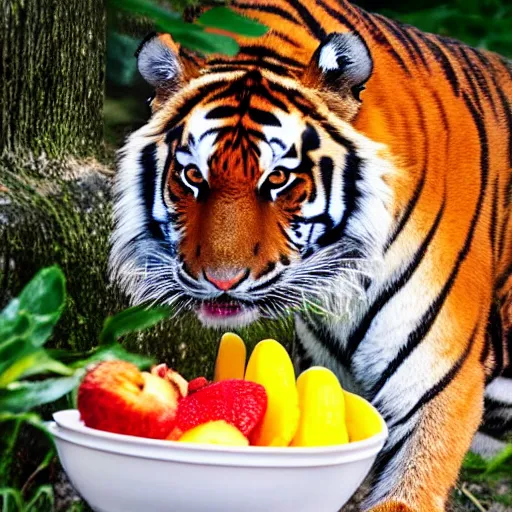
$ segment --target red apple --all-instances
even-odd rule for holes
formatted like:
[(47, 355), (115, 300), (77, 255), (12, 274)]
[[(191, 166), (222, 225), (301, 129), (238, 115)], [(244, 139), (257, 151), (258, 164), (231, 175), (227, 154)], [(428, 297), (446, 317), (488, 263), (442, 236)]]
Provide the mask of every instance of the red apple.
[(99, 364), (87, 373), (79, 388), (78, 395), (78, 408), (85, 425), (89, 427), (110, 432), (157, 439), (164, 439), (170, 432), (174, 425), (180, 391), (167, 380), (147, 372), (140, 372), (136, 366), (130, 363), (115, 360), (103, 362)]

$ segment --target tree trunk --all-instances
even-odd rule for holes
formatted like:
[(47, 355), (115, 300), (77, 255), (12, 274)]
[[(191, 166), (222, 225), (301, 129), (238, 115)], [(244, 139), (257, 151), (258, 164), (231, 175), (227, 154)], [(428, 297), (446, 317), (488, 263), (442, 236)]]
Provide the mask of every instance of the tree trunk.
[(2, 0), (2, 18), (0, 34), (0, 150), (14, 152), (27, 149), (39, 154), (43, 151), (50, 156), (97, 154), (102, 143), (103, 131), (102, 110), (103, 106), (106, 18), (103, 0)]

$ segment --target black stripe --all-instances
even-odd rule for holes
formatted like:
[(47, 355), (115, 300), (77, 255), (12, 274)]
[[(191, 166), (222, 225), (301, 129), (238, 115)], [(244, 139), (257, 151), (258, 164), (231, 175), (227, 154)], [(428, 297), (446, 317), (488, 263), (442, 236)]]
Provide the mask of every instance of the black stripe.
[[(490, 351), (490, 340), (488, 336), (486, 336), (484, 342), (484, 343), (481, 354), (479, 359), (480, 363), (485, 364), (489, 355)], [(488, 379), (489, 378), (485, 379), (488, 380)]]
[(295, 67), (300, 69), (304, 67), (304, 64), (292, 58), (282, 55), (270, 48), (264, 46), (258, 45), (252, 46), (245, 46), (241, 47), (238, 55), (246, 55), (260, 59), (265, 58), (270, 58), (275, 60), (282, 64)]
[(226, 86), (226, 81), (216, 81), (205, 85), (193, 95), (185, 100), (185, 101), (177, 110), (177, 114), (169, 119), (160, 133), (164, 133), (175, 127), (178, 124), (189, 114), (194, 107), (214, 91)]
[(299, 373), (301, 373), (313, 365), (313, 359), (309, 355), (297, 334), (295, 334), (294, 343), (295, 350), (299, 360), (298, 362), (299, 366)]
[(499, 399), (485, 394), (484, 399), (484, 407), (486, 412), (491, 414), (501, 410), (510, 408), (512, 414), (512, 395), (504, 400)]
[(451, 86), (455, 96), (460, 97), (460, 85), (455, 71), (450, 61), (440, 46), (432, 39), (428, 35), (417, 30), (415, 32), (423, 41), (429, 49), (440, 65), (448, 82)]
[(498, 255), (496, 249), (496, 234), (498, 218), (498, 213), (497, 209), (499, 200), (499, 176), (496, 176), (494, 182), (494, 190), (492, 199), (490, 224), (489, 229), (489, 235), (494, 261), (494, 265), (498, 259)]
[(474, 328), (464, 351), (443, 378), (442, 378), (426, 392), (423, 395), (415, 405), (410, 409), (408, 413), (399, 420), (394, 422), (389, 425), (389, 428), (395, 427), (405, 423), (420, 409), (431, 401), (445, 389), (455, 378), (461, 369), (464, 363), (468, 357), (474, 344), (479, 325), (479, 321)]
[(273, 113), (253, 107), (251, 107), (248, 111), (249, 118), (256, 123), (263, 125), (280, 127), (281, 123), (277, 117)]
[[(473, 48), (467, 47), (477, 59), (482, 66), (472, 65), (470, 69), (475, 74), (478, 83), (490, 105), (496, 118), (498, 118), (498, 114), (497, 109), (491, 89), (489, 85), (488, 79), (484, 72), (491, 69), (491, 66), (489, 60), (479, 52)], [(494, 75), (490, 75), (493, 80), (494, 89), (498, 88), (498, 86), (494, 79)], [(462, 52), (466, 47), (462, 46)]]
[(233, 0), (230, 4), (234, 6), (241, 9), (247, 9), (270, 13), (280, 17), (289, 21), (297, 25), (302, 25), (302, 23), (289, 12), (281, 8), (274, 5), (270, 5), (261, 3), (256, 4), (252, 3), (246, 3)]
[(332, 244), (341, 239), (346, 229), (348, 223), (350, 219), (358, 209), (361, 193), (358, 186), (358, 182), (362, 179), (361, 174), (361, 161), (354, 151), (350, 150), (346, 157), (345, 166), (342, 172), (343, 184), (343, 196), (345, 200), (345, 209), (341, 222), (331, 229), (324, 232), (317, 240), (317, 244), (322, 247)]
[(260, 291), (269, 287), (280, 281), (282, 279), (283, 275), (284, 274), (280, 273), (265, 282), (255, 286), (249, 289), (248, 292), (251, 293), (255, 292)]
[(282, 223), (278, 223), (278, 226), (281, 233), (285, 238), (287, 241), (287, 245), (290, 250), (295, 251), (299, 251), (302, 247), (302, 245), (297, 243), (292, 240), (286, 230), (281, 224)]
[(199, 291), (203, 289), (203, 287), (197, 283), (198, 282), (194, 279), (189, 277), (186, 273), (178, 272), (177, 273), (177, 277), (180, 282), (184, 285), (189, 288)]
[(505, 284), (512, 273), (512, 263), (506, 267), (506, 268), (504, 272), (500, 275), (496, 281), (495, 285), (495, 289), (498, 290), (502, 288)]
[(401, 450), (404, 446), (407, 441), (412, 437), (416, 430), (416, 428), (414, 428), (409, 431), (401, 438), (390, 448), (386, 449), (379, 455), (375, 464), (373, 468), (373, 481), (372, 486), (375, 487), (379, 484), (384, 472), (389, 464), (392, 460)]
[[(506, 123), (508, 136), (508, 150), (509, 148), (508, 161), (509, 159), (508, 165), (509, 169), (512, 169), (512, 103), (507, 98), (501, 88), (496, 88), (497, 92), (500, 99), (505, 116)], [(504, 202), (504, 208), (507, 209), (510, 204), (512, 200), (512, 173), (511, 171), (505, 195)]]
[(301, 2), (300, 0), (288, 0), (288, 4), (295, 9), (303, 21), (306, 25), (311, 34), (312, 34), (319, 40), (323, 40), (327, 35), (327, 34), (318, 21)]
[(324, 189), (326, 202), (325, 207), (325, 213), (328, 214), (330, 207), (332, 199), (332, 181), (334, 166), (332, 159), (325, 156), (320, 159), (319, 166), (320, 170), (320, 174)]
[(317, 5), (319, 6), (333, 18), (335, 19), (343, 25), (347, 27), (350, 31), (357, 32), (355, 25), (350, 22), (342, 13), (332, 8), (322, 0), (317, 0)]
[(376, 42), (385, 47), (386, 47), (388, 52), (408, 75), (412, 75), (406, 64), (400, 55), (395, 49), (393, 45), (389, 40), (384, 31), (374, 20), (374, 16), (368, 13), (363, 13), (363, 17), (367, 22), (369, 26), (369, 30), (372, 36)]
[(424, 67), (430, 72), (430, 67), (428, 61), (425, 56), (423, 50), (417, 42), (415, 33), (410, 25), (404, 24), (398, 24), (401, 26), (404, 33), (407, 37), (411, 45), (415, 50), (421, 61)]
[(412, 196), (408, 202), (404, 211), (391, 235), (384, 245), (384, 252), (387, 252), (389, 249), (397, 239), (407, 224), (418, 202), (426, 182), (429, 149), (428, 144), (428, 131), (424, 113), (417, 99), (414, 96), (414, 100), (418, 114), (418, 120), (420, 124), (420, 133), (425, 134), (425, 139), (423, 151), (425, 158), (423, 165), (421, 176), (417, 183)]
[[(448, 139), (450, 135), (450, 127), (449, 122), (446, 111), (442, 103), (442, 101), (437, 90), (433, 89), (432, 91), (432, 95), (436, 104), (441, 117), (441, 121), (443, 125), (443, 127)], [(445, 145), (448, 152), (449, 147), (449, 144)]]
[(140, 164), (144, 170), (140, 177), (140, 182), (146, 215), (146, 227), (153, 237), (160, 240), (164, 240), (164, 234), (159, 223), (154, 219), (152, 211), (155, 199), (155, 191), (157, 175), (156, 162), (156, 152), (157, 148), (156, 143), (151, 143), (142, 150), (140, 157)]
[[(290, 76), (290, 70), (284, 66), (272, 63), (268, 61), (260, 60), (239, 59), (235, 60), (223, 62), (219, 61), (211, 66), (211, 72), (217, 72), (219, 73), (243, 71), (245, 67), (249, 71), (253, 67), (263, 68), (276, 74), (282, 76)], [(232, 94), (226, 93), (226, 96), (231, 96)], [(218, 99), (217, 95), (215, 99)]]
[(504, 438), (506, 434), (510, 433), (512, 430), (512, 417), (504, 417), (496, 416), (484, 417), (483, 423), (479, 430), (483, 433), (489, 435), (495, 439), (499, 439)]
[(205, 116), (206, 119), (222, 119), (230, 117), (239, 114), (239, 109), (236, 107), (224, 105), (220, 106), (214, 108), (208, 112)]
[(349, 359), (351, 358), (358, 348), (371, 326), (374, 319), (384, 307), (408, 282), (423, 260), (430, 244), (438, 229), (441, 220), (443, 216), (446, 202), (446, 195), (444, 195), (441, 205), (434, 221), (427, 235), (421, 244), (405, 269), (401, 274), (390, 281), (375, 300), (356, 328), (349, 336), (346, 344)]
[(337, 363), (348, 367), (349, 360), (348, 360), (341, 344), (336, 338), (323, 327), (319, 327), (303, 316), (301, 315), (301, 319), (307, 327), (307, 328), (317, 341), (319, 343), (328, 351), (330, 355)]
[(255, 92), (255, 94), (266, 100), (274, 106), (278, 108), (287, 113), (289, 112), (288, 106), (283, 102), (279, 99), (272, 95), (270, 91), (264, 87), (259, 87)]
[(498, 59), (499, 61), (502, 65), (509, 76), (509, 77), (512, 81), (512, 63), (504, 58), (499, 56), (498, 55)]
[(499, 306), (497, 302), (493, 301), (490, 311), (487, 327), (487, 335), (490, 341), (493, 350), (494, 358), (494, 366), (490, 378), (491, 380), (500, 375), (504, 366), (504, 353), (505, 349), (504, 344), (504, 337), (502, 325), (502, 321)]
[(416, 64), (417, 63), (416, 54), (411, 44), (410, 39), (406, 37), (406, 33), (402, 30), (399, 24), (378, 14), (374, 14), (375, 17), (379, 19), (401, 44), (403, 46), (412, 62)]
[(260, 279), (266, 275), (272, 272), (276, 267), (276, 263), (274, 262), (269, 262), (258, 274), (256, 277), (256, 279)]
[(467, 257), (471, 246), (484, 201), (487, 187), (489, 164), (489, 152), (487, 136), (485, 126), (477, 110), (467, 95), (463, 93), (464, 100), (472, 116), (479, 135), (481, 150), (480, 160), (481, 174), (481, 184), (476, 206), (470, 224), (464, 245), (459, 252), (451, 272), (444, 286), (434, 301), (420, 319), (417, 327), (410, 333), (406, 342), (401, 348), (396, 356), (389, 364), (371, 391), (371, 396), (375, 397), (387, 381), (404, 362), (421, 342), (431, 329), (447, 298), (454, 284), (461, 266)]
[(284, 41), (292, 46), (297, 47), (295, 48), (300, 48), (300, 46), (298, 42), (287, 35), (286, 34), (276, 30), (277, 29), (272, 29), (271, 34), (273, 36)]
[(476, 103), (478, 109), (483, 116), (484, 114), (484, 110), (479, 96), (479, 92), (477, 88), (477, 85), (472, 74), (474, 66), (470, 60), (463, 47), (458, 47), (463, 60), (464, 60), (467, 66), (462, 66), (462, 70), (471, 89), (472, 97)]

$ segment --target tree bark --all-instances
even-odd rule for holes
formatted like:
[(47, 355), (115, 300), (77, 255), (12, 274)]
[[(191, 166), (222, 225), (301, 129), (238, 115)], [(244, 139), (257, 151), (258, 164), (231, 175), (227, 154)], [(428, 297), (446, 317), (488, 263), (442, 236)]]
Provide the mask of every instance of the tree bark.
[(102, 107), (103, 107), (106, 18), (103, 0), (2, 0), (2, 16), (0, 37), (0, 150), (16, 153), (27, 149), (38, 154), (43, 152), (52, 157), (60, 157), (68, 154), (79, 155), (97, 154), (102, 143), (103, 133)]

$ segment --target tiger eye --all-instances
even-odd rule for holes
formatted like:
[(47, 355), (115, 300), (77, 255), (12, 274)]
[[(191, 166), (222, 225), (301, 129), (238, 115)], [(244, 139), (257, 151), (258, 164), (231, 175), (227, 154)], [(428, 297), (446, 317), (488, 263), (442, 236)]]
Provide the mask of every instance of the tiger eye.
[(202, 175), (198, 169), (191, 167), (193, 168), (190, 168), (185, 171), (185, 175), (188, 181), (193, 184), (201, 184), (204, 180), (203, 176)]
[(277, 170), (270, 174), (268, 178), (269, 182), (273, 185), (280, 186), (278, 185), (283, 185), (287, 180), (288, 179), (288, 175), (282, 170)]

